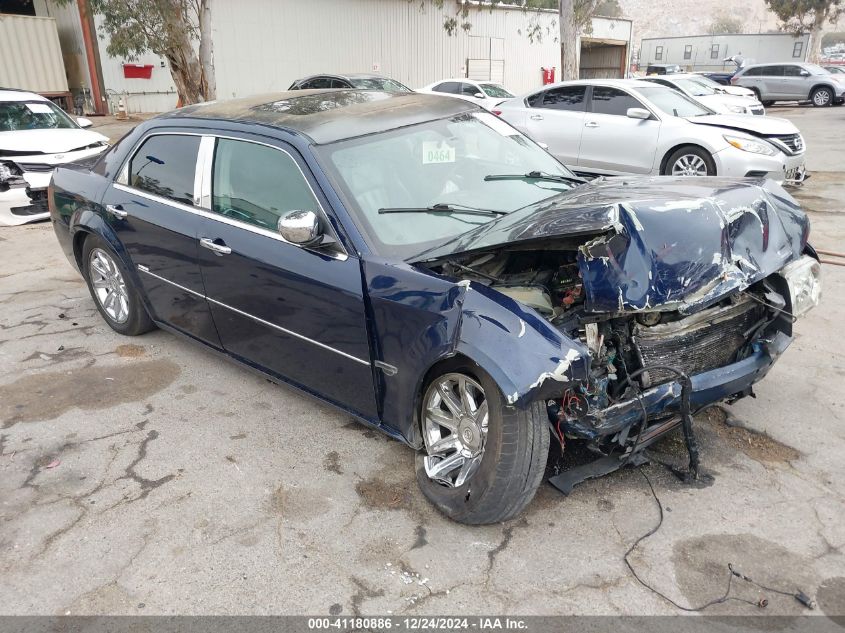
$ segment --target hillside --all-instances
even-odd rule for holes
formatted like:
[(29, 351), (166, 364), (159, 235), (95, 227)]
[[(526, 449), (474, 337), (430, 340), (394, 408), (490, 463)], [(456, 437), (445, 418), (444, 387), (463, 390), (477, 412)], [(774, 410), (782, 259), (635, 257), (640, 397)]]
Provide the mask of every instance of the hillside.
[(634, 33), (633, 38), (634, 46), (638, 48), (640, 41), (644, 38), (675, 35), (690, 35), (705, 34), (714, 19), (727, 14), (743, 21), (746, 33), (766, 32), (777, 29), (777, 21), (774, 15), (767, 10), (764, 0), (674, 0), (670, 3), (651, 0), (619, 0), (624, 16), (633, 20)]

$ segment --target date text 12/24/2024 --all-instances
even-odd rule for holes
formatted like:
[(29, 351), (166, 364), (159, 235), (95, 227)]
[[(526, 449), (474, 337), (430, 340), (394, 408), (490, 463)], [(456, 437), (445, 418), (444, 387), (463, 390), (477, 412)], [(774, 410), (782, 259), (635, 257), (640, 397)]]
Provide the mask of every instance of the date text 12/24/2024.
[(308, 619), (308, 630), (338, 630), (363, 629), (375, 632), (382, 631), (410, 631), (455, 630), (459, 631), (470, 630), (484, 631), (503, 630), (527, 630), (528, 626), (524, 619), (507, 617), (489, 617), (481, 616), (469, 618), (465, 617), (375, 617), (317, 617)]

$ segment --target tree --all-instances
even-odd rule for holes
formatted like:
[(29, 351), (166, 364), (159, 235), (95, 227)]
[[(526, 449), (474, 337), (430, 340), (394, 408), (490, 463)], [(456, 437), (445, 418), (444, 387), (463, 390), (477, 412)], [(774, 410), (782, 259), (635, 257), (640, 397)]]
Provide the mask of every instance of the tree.
[(780, 19), (782, 28), (797, 35), (810, 32), (810, 46), (809, 57), (810, 61), (818, 61), (821, 49), (821, 32), (825, 22), (834, 23), (845, 10), (845, 0), (765, 0), (769, 8)]
[[(106, 52), (113, 57), (120, 57), (132, 61), (147, 52), (166, 58), (181, 104), (186, 105), (216, 99), (216, 85), (214, 71), (210, 0), (89, 0), (88, 4), (94, 13), (102, 16), (101, 34), (110, 37)], [(74, 0), (55, 0), (61, 4), (68, 4)]]
[(600, 0), (594, 10), (594, 15), (599, 16), (613, 18), (618, 18), (623, 16), (623, 11), (618, 0)]
[(738, 18), (723, 14), (716, 17), (708, 28), (709, 35), (730, 34), (734, 34), (743, 33), (745, 29), (744, 23)]

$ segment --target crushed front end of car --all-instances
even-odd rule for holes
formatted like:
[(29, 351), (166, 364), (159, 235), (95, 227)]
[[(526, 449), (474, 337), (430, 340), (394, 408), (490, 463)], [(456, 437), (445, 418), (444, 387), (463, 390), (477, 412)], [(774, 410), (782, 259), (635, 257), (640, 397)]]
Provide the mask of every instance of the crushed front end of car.
[[(697, 469), (697, 451), (691, 427), (693, 413), (711, 404), (746, 397), (792, 341), (794, 321), (818, 304), (821, 290), (820, 263), (808, 243), (809, 221), (789, 194), (773, 181), (650, 178), (625, 180), (612, 178), (576, 189), (525, 212), (517, 212), (425, 255), (425, 265), (438, 273), (493, 290), (535, 310), (572, 344), (548, 364), (529, 387), (509, 398), (513, 404), (545, 398), (552, 430), (563, 446), (566, 439), (584, 440), (605, 462), (553, 483), (565, 491), (580, 480), (613, 470), (668, 431), (683, 425), (693, 468)], [(573, 362), (586, 353), (589, 362)]]

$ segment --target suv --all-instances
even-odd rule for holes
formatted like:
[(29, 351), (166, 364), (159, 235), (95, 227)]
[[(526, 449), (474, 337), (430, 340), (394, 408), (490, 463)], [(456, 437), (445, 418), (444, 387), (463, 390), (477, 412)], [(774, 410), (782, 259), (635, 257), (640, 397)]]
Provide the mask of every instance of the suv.
[(814, 64), (804, 63), (788, 63), (784, 64), (755, 64), (739, 70), (731, 80), (731, 85), (737, 85), (751, 89), (764, 106), (768, 106), (777, 101), (799, 101), (810, 100), (815, 107), (827, 106), (845, 101), (845, 79), (831, 74), (821, 67)]

